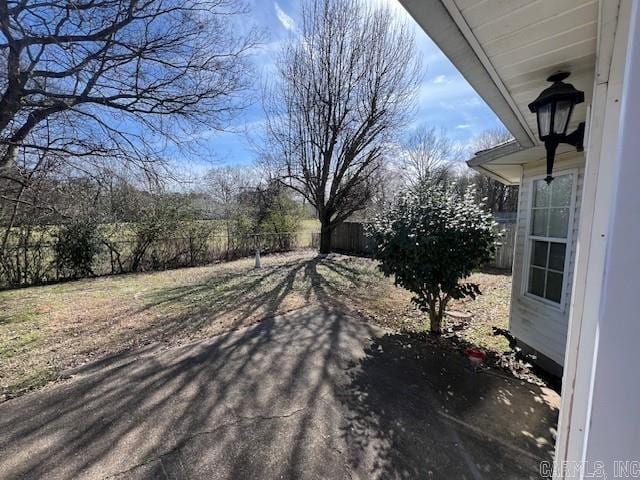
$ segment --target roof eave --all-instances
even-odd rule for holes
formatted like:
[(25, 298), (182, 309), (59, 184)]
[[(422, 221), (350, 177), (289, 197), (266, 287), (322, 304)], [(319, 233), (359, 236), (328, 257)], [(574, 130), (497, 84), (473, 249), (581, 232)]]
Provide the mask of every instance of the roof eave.
[(449, 0), (399, 0), (403, 6), (426, 33), (432, 39), (500, 119), (518, 142), (525, 148), (536, 144), (535, 136), (518, 110), (514, 101), (509, 94), (471, 31), (453, 2)]
[(485, 167), (481, 165), (470, 167), (473, 169), (492, 178), (497, 181), (505, 185), (512, 186), (520, 185), (518, 181), (512, 181), (496, 172)]
[(467, 161), (468, 166), (472, 168), (477, 166), (481, 166), (502, 157), (525, 150), (516, 140), (495, 147), (475, 153), (475, 156)]
[(517, 141), (514, 140), (489, 149), (477, 152), (473, 158), (466, 161), (467, 165), (474, 170), (487, 175), (496, 180), (506, 185), (518, 185), (519, 181), (511, 179), (501, 173), (501, 166), (514, 166), (510, 164), (503, 165), (492, 163), (496, 160), (504, 158), (527, 149), (521, 146)]

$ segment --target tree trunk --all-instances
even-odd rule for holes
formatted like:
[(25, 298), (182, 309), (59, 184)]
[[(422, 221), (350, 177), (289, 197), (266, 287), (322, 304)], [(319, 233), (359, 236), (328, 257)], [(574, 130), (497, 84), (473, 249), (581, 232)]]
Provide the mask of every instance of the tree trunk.
[(435, 335), (440, 335), (441, 333), (441, 316), (440, 316), (435, 312), (431, 313), (430, 311), (430, 332)]
[(327, 221), (325, 224), (324, 221), (321, 225), (320, 240), (320, 248), (319, 250), (321, 254), (325, 254), (330, 253), (331, 249), (331, 230)]
[(431, 334), (440, 335), (441, 333), (442, 310), (437, 307), (436, 300), (432, 299), (429, 303), (429, 308), (430, 330)]

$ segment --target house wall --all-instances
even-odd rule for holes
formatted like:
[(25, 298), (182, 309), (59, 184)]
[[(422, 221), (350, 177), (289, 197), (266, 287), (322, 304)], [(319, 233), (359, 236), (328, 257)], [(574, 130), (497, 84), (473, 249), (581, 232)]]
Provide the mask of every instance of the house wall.
[[(637, 19), (632, 10), (638, 7), (637, 0), (600, 0), (598, 51), (594, 92), (587, 127), (586, 150), (587, 154), (584, 191), (581, 207), (582, 211), (568, 339), (562, 388), (562, 395), (555, 458), (559, 465), (585, 465), (586, 446), (589, 439), (590, 414), (594, 379), (594, 362), (598, 353), (599, 321), (609, 316), (601, 300), (608, 266), (606, 262), (609, 245), (609, 225), (615, 208), (614, 197), (618, 188), (614, 167), (620, 146), (621, 116), (622, 106), (633, 100), (623, 94), (624, 78), (630, 62), (629, 47), (634, 44), (630, 31)], [(610, 412), (605, 418), (625, 421), (625, 428), (619, 430), (618, 440), (623, 438), (622, 433), (631, 430), (639, 431), (637, 422), (629, 421), (639, 416), (620, 410), (612, 401), (609, 406)], [(628, 364), (629, 368), (618, 370), (616, 378), (628, 386), (640, 383), (627, 381), (635, 375), (637, 361)], [(638, 318), (637, 311), (630, 310), (623, 318), (633, 322)], [(626, 339), (638, 340), (627, 329), (617, 330)], [(560, 470), (554, 474), (554, 478), (564, 478)], [(616, 343), (615, 348), (621, 349), (624, 345)], [(615, 448), (621, 443), (612, 442), (611, 446)], [(629, 229), (625, 227), (621, 233), (626, 235)], [(615, 394), (626, 392), (621, 388)], [(597, 457), (600, 462), (605, 458)], [(628, 397), (637, 399), (637, 395)]]
[(554, 175), (571, 172), (575, 174), (575, 188), (568, 240), (568, 255), (565, 269), (563, 301), (560, 306), (551, 305), (526, 293), (528, 261), (530, 253), (527, 239), (531, 220), (530, 215), (533, 181), (545, 175), (546, 167), (543, 160), (526, 165), (523, 171), (519, 192), (518, 216), (513, 270), (510, 321), (510, 331), (518, 340), (538, 353), (543, 355), (539, 365), (555, 374), (560, 374), (563, 363), (566, 343), (571, 295), (572, 275), (575, 260), (580, 202), (584, 177), (584, 154), (575, 152), (559, 157), (554, 165)]
[(600, 461), (609, 477), (638, 477), (640, 454), (640, 417), (638, 413), (638, 399), (640, 395), (637, 366), (638, 348), (640, 341), (640, 327), (637, 296), (637, 277), (640, 266), (640, 196), (637, 185), (640, 174), (638, 155), (640, 148), (640, 112), (637, 107), (640, 103), (640, 3), (635, 1), (630, 16), (629, 48), (626, 58), (618, 141), (613, 169), (615, 177), (614, 195), (609, 226), (605, 270), (596, 338), (596, 352), (591, 392), (591, 410), (587, 433), (584, 460), (590, 464)]

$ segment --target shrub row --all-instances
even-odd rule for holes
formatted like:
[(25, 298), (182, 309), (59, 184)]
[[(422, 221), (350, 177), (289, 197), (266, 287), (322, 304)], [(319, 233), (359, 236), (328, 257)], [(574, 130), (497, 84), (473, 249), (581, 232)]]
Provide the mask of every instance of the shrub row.
[(0, 253), (0, 288), (13, 288), (104, 275), (150, 271), (196, 266), (253, 255), (257, 246), (263, 253), (280, 252), (313, 246), (310, 233), (266, 233), (255, 235), (228, 233), (222, 236), (204, 222), (194, 222), (182, 223), (179, 228), (171, 232), (137, 225), (129, 235), (123, 235), (114, 228), (106, 229), (90, 223), (75, 222), (56, 228), (56, 233), (52, 235), (43, 231), (17, 231), (16, 239)]

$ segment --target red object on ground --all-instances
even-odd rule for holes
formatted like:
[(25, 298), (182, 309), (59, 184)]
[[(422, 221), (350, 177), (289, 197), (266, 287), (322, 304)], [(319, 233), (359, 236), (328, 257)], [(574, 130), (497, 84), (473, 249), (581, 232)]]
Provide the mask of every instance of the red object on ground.
[(470, 360), (480, 361), (484, 361), (486, 357), (486, 355), (482, 350), (474, 348), (468, 348), (465, 352), (467, 356), (468, 356)]

